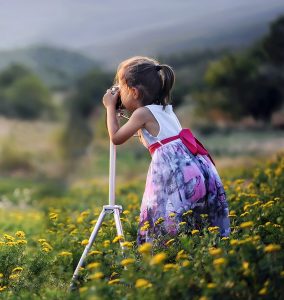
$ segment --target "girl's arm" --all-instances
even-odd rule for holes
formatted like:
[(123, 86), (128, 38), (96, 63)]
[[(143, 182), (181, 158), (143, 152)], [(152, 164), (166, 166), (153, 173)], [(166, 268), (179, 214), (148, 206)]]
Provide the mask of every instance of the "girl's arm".
[(108, 90), (106, 94), (104, 95), (103, 99), (103, 103), (106, 108), (107, 112), (107, 126), (110, 138), (114, 145), (118, 145), (123, 143), (133, 136), (138, 130), (144, 126), (147, 115), (147, 109), (143, 107), (136, 109), (132, 114), (128, 122), (119, 129), (119, 124), (117, 119), (115, 106), (117, 100), (118, 94), (113, 94)]

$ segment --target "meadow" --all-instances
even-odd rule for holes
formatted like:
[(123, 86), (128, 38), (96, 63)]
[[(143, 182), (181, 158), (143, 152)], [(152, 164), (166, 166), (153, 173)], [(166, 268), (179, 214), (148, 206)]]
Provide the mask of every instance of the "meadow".
[[(138, 247), (136, 241), (141, 196), (143, 192), (149, 156), (135, 141), (117, 149), (117, 178), (116, 203), (123, 205), (122, 222), (125, 237), (117, 236), (113, 216), (107, 216), (76, 282), (77, 290), (70, 292), (69, 287), (72, 275), (96, 222), (103, 205), (108, 202), (108, 142), (102, 141), (91, 147), (88, 154), (79, 160), (75, 170), (66, 180), (53, 176), (59, 171), (59, 156), (50, 142), (56, 138), (57, 127), (53, 127), (53, 135), (49, 129), (41, 145), (34, 142), (45, 130), (38, 124), (33, 126), (35, 136), (29, 135), (16, 154), (6, 150), (6, 160), (2, 160), (0, 187), (0, 299), (162, 299), (172, 299), (176, 297), (183, 299), (281, 299), (284, 280), (283, 226), (284, 158), (282, 140), (277, 132), (218, 134), (208, 137), (207, 143), (214, 152), (228, 198), (232, 233), (229, 238), (220, 238), (218, 228), (209, 226), (206, 213), (202, 217), (203, 223), (196, 225), (194, 213), (190, 211), (184, 212), (184, 219), (179, 225), (179, 233), (176, 237), (162, 236), (153, 245), (148, 244)], [(9, 156), (23, 162), (21, 171), (13, 171), (13, 164), (7, 164)], [(7, 139), (2, 126), (2, 146), (4, 140), (6, 147), (19, 143), (18, 137)], [(224, 157), (218, 154), (227, 141)], [(277, 153), (272, 154), (271, 145), (277, 150), (275, 140), (279, 144)], [(21, 135), (24, 127), (20, 127), (13, 133)], [(156, 221), (156, 227), (163, 223), (163, 219)], [(254, 144), (248, 146), (253, 137)], [(121, 252), (121, 244), (125, 250)]]

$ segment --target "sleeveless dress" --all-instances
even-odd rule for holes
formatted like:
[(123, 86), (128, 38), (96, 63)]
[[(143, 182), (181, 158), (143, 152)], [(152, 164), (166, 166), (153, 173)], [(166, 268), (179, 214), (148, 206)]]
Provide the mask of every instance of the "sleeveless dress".
[[(175, 236), (183, 226), (188, 226), (188, 230), (198, 229), (201, 230), (204, 225), (204, 218), (208, 217), (208, 222), (209, 226), (218, 226), (220, 236), (225, 237), (229, 236), (230, 230), (229, 210), (225, 191), (222, 182), (214, 165), (207, 155), (192, 154), (179, 138), (178, 139), (162, 145), (153, 153), (151, 162), (148, 170), (145, 187), (140, 210), (140, 218), (138, 227), (137, 242), (138, 245), (148, 242), (152, 242), (155, 238), (166, 235)], [(180, 123), (172, 108), (172, 105), (167, 105), (164, 110), (162, 105), (151, 104), (146, 106), (151, 112), (159, 124), (160, 130), (157, 136), (152, 136), (145, 128), (139, 129), (140, 140), (146, 148), (155, 143), (172, 136), (178, 135), (182, 128)]]

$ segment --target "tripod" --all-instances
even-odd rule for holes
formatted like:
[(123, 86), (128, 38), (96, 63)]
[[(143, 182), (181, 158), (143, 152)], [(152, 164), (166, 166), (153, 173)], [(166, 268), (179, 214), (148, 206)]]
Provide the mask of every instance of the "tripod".
[[(109, 169), (109, 205), (104, 205), (94, 228), (89, 239), (88, 243), (85, 248), (83, 253), (75, 270), (72, 278), (70, 286), (70, 290), (75, 289), (75, 282), (78, 277), (79, 270), (82, 266), (85, 259), (91, 247), (94, 242), (103, 221), (106, 215), (113, 213), (117, 232), (117, 236), (123, 236), (123, 231), (121, 222), (120, 218), (120, 214), (122, 211), (122, 206), (118, 205), (115, 205), (115, 174), (116, 152), (116, 147), (110, 139), (110, 146)], [(124, 252), (124, 246), (122, 245), (122, 241), (120, 241), (120, 245), (122, 249), (122, 252)]]

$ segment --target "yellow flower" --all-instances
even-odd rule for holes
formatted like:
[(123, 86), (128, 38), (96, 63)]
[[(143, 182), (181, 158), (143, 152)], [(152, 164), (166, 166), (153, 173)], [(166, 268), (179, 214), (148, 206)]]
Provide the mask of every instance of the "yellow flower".
[(213, 260), (213, 265), (216, 266), (222, 265), (227, 263), (227, 260), (224, 258), (218, 258)]
[(120, 282), (120, 279), (114, 279), (109, 281), (108, 282), (109, 285), (115, 284)]
[(21, 239), (16, 242), (18, 245), (22, 245), (27, 244), (27, 241), (22, 239)]
[(159, 253), (153, 256), (153, 257), (150, 262), (150, 265), (155, 265), (163, 263), (163, 262), (166, 258), (166, 254), (162, 252), (160, 253)]
[(112, 243), (115, 243), (119, 241), (123, 241), (124, 239), (125, 238), (121, 235), (116, 236), (113, 240)]
[(22, 231), (17, 231), (15, 235), (19, 238), (24, 239), (25, 237), (25, 233)]
[(58, 214), (56, 213), (50, 213), (49, 216), (50, 219), (53, 220), (57, 220), (58, 216)]
[(176, 239), (171, 239), (164, 244), (167, 246), (168, 246), (172, 244), (175, 240)]
[(168, 263), (170, 264), (165, 264), (163, 270), (165, 272), (169, 270), (174, 269), (176, 270), (178, 267), (176, 264)]
[(187, 258), (188, 257), (184, 252), (184, 250), (180, 250), (182, 251), (179, 251), (176, 257), (176, 261), (177, 260), (184, 258)]
[(135, 261), (135, 259), (131, 258), (125, 258), (127, 259), (123, 259), (121, 262), (122, 267), (123, 266), (128, 266), (126, 265), (133, 264)]
[(128, 210), (126, 210), (122, 212), (124, 213), (122, 214), (126, 215), (130, 214), (130, 211)]
[(261, 295), (266, 295), (267, 294), (267, 290), (266, 287), (265, 287), (261, 289), (258, 294)]
[(86, 246), (88, 244), (89, 240), (88, 239), (84, 239), (81, 243), (81, 245)]
[(132, 244), (134, 243), (126, 241), (122, 243), (123, 248), (124, 247), (130, 248), (134, 245)]
[(72, 253), (67, 251), (63, 251), (58, 255), (61, 256), (72, 256)]
[(199, 233), (199, 230), (195, 229), (191, 231), (192, 235)]
[(229, 240), (229, 237), (222, 237), (221, 240)]
[(100, 279), (104, 277), (104, 274), (101, 272), (97, 272), (95, 273), (90, 275), (89, 278), (92, 280)]
[(181, 222), (177, 225), (181, 226), (186, 224), (186, 222), (182, 221), (184, 222)]
[(190, 265), (190, 261), (188, 260), (184, 260), (182, 263), (182, 267), (186, 267)]
[(281, 248), (281, 246), (276, 244), (271, 244), (267, 245), (264, 249), (264, 252), (268, 252), (267, 253), (279, 251)]
[(243, 228), (249, 228), (253, 226), (255, 224), (251, 221), (247, 221), (249, 222), (244, 222), (240, 224), (240, 227)]
[(146, 243), (142, 244), (138, 249), (138, 252), (144, 254), (148, 254), (150, 253), (152, 248), (152, 244), (150, 243)]
[(210, 250), (209, 248), (209, 253), (213, 256), (218, 255), (222, 253), (222, 249), (218, 248), (211, 248)]
[(243, 217), (249, 214), (249, 212), (245, 212), (241, 214), (240, 217)]
[(91, 263), (87, 265), (87, 269), (92, 269), (97, 268), (101, 266), (101, 263), (99, 262), (94, 262), (92, 263)]
[(3, 273), (0, 273), (0, 278), (3, 278), (4, 277)]
[(176, 213), (170, 213), (169, 216), (170, 217), (172, 218), (176, 216)]
[(144, 279), (140, 278), (142, 279), (137, 279), (136, 284), (135, 282), (135, 287), (138, 288), (144, 288), (151, 287), (152, 285), (148, 280)]
[(243, 261), (242, 266), (244, 270), (248, 270), (249, 268), (249, 262), (245, 261)]
[(7, 289), (7, 286), (2, 286), (4, 287), (0, 287), (0, 292), (1, 292)]
[(193, 210), (190, 210), (186, 211), (184, 214), (183, 212), (183, 216), (185, 216), (189, 215), (193, 213)]
[(7, 234), (4, 234), (4, 238), (9, 241), (14, 241), (15, 239), (15, 238)]
[(160, 217), (161, 218), (157, 218), (159, 219), (153, 224), (158, 225), (164, 222), (165, 221), (164, 218)]
[(208, 230), (211, 232), (218, 232), (219, 228), (218, 226), (213, 226), (215, 227), (208, 227)]
[(208, 283), (207, 286), (207, 288), (213, 289), (216, 288), (217, 285), (214, 283)]
[(13, 269), (12, 272), (12, 273), (16, 272), (20, 272), (24, 270), (23, 269), (22, 267), (17, 267)]
[(104, 245), (102, 246), (106, 248), (110, 246), (110, 240), (104, 240), (103, 244)]
[(103, 254), (103, 252), (96, 250), (92, 250), (94, 251), (89, 252), (89, 255), (98, 255)]
[(9, 276), (9, 279), (14, 280), (19, 279), (19, 274), (17, 273), (18, 274), (13, 274)]

